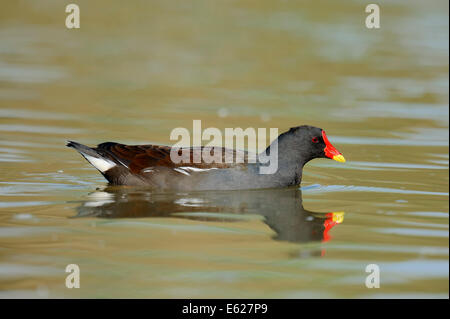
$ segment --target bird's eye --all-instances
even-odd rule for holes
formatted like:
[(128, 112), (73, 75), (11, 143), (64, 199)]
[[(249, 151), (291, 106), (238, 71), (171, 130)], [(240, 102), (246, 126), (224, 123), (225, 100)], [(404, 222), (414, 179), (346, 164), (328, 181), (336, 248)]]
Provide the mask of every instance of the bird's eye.
[(318, 143), (319, 142), (319, 138), (317, 137), (313, 137), (312, 140), (313, 143)]

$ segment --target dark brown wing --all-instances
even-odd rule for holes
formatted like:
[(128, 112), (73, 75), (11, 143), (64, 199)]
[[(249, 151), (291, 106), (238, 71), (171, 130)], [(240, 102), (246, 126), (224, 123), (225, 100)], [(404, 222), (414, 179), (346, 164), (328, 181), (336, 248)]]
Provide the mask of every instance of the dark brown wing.
[[(171, 158), (171, 152), (172, 148), (168, 146), (154, 145), (127, 145), (110, 142), (99, 144), (95, 150), (104, 156), (106, 156), (127, 167), (134, 173), (140, 173), (143, 169), (151, 167), (168, 167), (172, 168), (183, 167), (191, 167), (204, 169), (211, 168), (228, 168), (240, 166), (245, 166), (249, 159), (248, 152), (244, 151), (237, 151), (219, 147), (194, 147), (178, 149), (178, 155), (187, 154), (182, 162), (173, 162)], [(204, 157), (199, 155), (209, 151), (211, 156), (217, 155), (212, 163), (207, 162)]]

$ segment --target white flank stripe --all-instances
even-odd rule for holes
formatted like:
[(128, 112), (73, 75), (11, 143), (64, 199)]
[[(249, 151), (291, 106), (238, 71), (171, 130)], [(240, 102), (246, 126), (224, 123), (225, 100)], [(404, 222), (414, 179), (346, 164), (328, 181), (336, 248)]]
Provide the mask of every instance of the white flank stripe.
[(116, 164), (109, 160), (101, 158), (95, 158), (95, 157), (84, 154), (82, 155), (96, 168), (101, 172), (103, 173), (115, 166), (116, 166)]
[(193, 167), (181, 167), (179, 168), (187, 171), (198, 172), (204, 172), (217, 169), (218, 168), (212, 168), (204, 169)]
[(174, 170), (178, 172), (189, 176), (190, 174), (190, 173), (180, 168), (174, 168)]

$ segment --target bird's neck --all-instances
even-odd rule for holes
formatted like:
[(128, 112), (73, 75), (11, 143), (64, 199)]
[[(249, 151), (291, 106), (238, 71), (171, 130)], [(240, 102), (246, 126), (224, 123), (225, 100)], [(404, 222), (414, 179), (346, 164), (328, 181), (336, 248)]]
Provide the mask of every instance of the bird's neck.
[[(293, 152), (291, 147), (292, 143), (289, 142), (289, 137), (281, 138), (280, 137), (272, 143), (267, 149), (260, 154), (260, 158), (267, 160), (269, 160), (268, 164), (260, 163), (260, 174), (267, 174), (269, 179), (271, 177), (275, 179), (286, 186), (291, 185), (297, 185), (301, 182), (303, 167), (309, 160), (302, 156), (301, 152)], [(265, 169), (266, 173), (261, 168), (262, 165)]]

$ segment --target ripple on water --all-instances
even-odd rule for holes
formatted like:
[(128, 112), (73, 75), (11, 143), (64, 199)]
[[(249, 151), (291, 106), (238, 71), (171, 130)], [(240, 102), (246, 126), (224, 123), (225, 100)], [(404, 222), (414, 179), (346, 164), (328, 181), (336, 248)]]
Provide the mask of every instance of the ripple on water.
[(351, 185), (326, 185), (314, 184), (307, 187), (302, 187), (302, 190), (311, 193), (351, 192), (361, 192), (384, 193), (423, 195), (447, 196), (450, 194), (447, 192), (434, 192), (414, 190), (399, 189), (384, 187), (359, 186)]
[(57, 135), (68, 134), (76, 134), (81, 132), (83, 130), (79, 129), (66, 127), (45, 126), (39, 125), (31, 125), (9, 124), (0, 124), (0, 131), (11, 132), (37, 133), (42, 134), (53, 134)]
[[(85, 185), (76, 185), (64, 183), (26, 182), (0, 182), (0, 196), (42, 196), (42, 194), (46, 194), (53, 193), (59, 191), (63, 192), (71, 190), (85, 190), (86, 185), (91, 183), (85, 183)], [(47, 202), (44, 203), (47, 204)]]
[(63, 120), (72, 119), (76, 118), (74, 114), (50, 112), (32, 110), (20, 109), (8, 109), (4, 108), (0, 110), (0, 118), (17, 118), (32, 119), (55, 120)]
[(0, 202), (0, 208), (22, 207), (40, 206), (44, 205), (48, 205), (52, 204), (52, 202), (42, 201), (23, 201), (19, 202)]
[(449, 218), (449, 214), (448, 213), (440, 212), (408, 212), (407, 215), (425, 217), (439, 218), (443, 218), (447, 219)]
[(45, 83), (58, 80), (66, 76), (66, 72), (62, 68), (54, 66), (45, 66), (45, 67), (25, 65), (21, 64), (21, 65), (8, 64), (0, 62), (0, 80), (2, 81), (24, 83)]
[(380, 233), (404, 236), (411, 236), (430, 237), (434, 237), (449, 238), (449, 231), (447, 230), (424, 229), (416, 228), (383, 228), (381, 229), (376, 229), (375, 231)]
[(440, 139), (436, 140), (430, 139), (426, 140), (420, 139), (413, 139), (391, 138), (367, 137), (353, 137), (333, 136), (334, 143), (339, 144), (376, 145), (404, 146), (448, 146), (449, 144), (448, 140)]
[(27, 238), (27, 236), (33, 236), (45, 234), (49, 234), (49, 233), (53, 234), (64, 231), (55, 227), (31, 226), (16, 226), (14, 227), (0, 227), (0, 237), (7, 238), (14, 237), (18, 237)]

